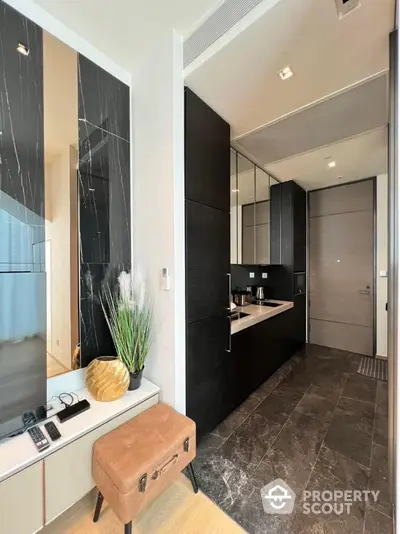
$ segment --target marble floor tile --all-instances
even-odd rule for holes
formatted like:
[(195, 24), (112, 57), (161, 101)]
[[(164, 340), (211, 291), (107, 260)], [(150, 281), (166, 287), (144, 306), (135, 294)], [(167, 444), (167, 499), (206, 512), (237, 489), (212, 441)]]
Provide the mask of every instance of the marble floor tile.
[(375, 404), (369, 402), (359, 401), (345, 397), (341, 397), (338, 402), (335, 414), (337, 417), (336, 424), (340, 418), (343, 422), (345, 421), (350, 425), (368, 434), (372, 435), (374, 424), (375, 408)]
[(371, 471), (382, 476), (387, 478), (389, 473), (388, 460), (388, 451), (387, 447), (379, 445), (380, 444), (373, 443), (372, 448), (371, 467)]
[(300, 391), (295, 388), (289, 388), (281, 389), (277, 388), (269, 395), (257, 409), (256, 412), (261, 414), (268, 419), (281, 424), (285, 423), (300, 401), (303, 396), (303, 391)]
[(286, 533), (305, 534), (363, 534), (364, 518), (362, 518), (352, 514), (348, 515), (347, 514), (339, 515), (332, 514), (328, 515), (307, 515), (298, 513), (293, 517), (291, 525), (291, 530)]
[(392, 534), (393, 530), (393, 523), (391, 518), (368, 506), (366, 514), (364, 534)]
[(344, 455), (349, 458), (369, 468), (372, 446), (372, 435), (365, 432), (356, 427), (351, 416), (347, 417), (345, 412), (336, 409), (325, 439), (325, 445), (329, 448)]
[(389, 483), (388, 454), (387, 447), (374, 443), (373, 444), (372, 448), (371, 467), (371, 473), (369, 483), (369, 489), (380, 492), (378, 497), (378, 501), (373, 507), (391, 517), (392, 507), (390, 502)]
[(386, 409), (378, 405), (376, 405), (375, 417), (374, 424), (373, 438), (374, 442), (386, 447), (388, 446), (388, 414)]
[(290, 371), (282, 381), (278, 384), (277, 389), (282, 390), (286, 389), (293, 390), (295, 389), (303, 393), (308, 389), (311, 383), (311, 378), (308, 373), (304, 370), (294, 368)]
[[(323, 444), (307, 485), (307, 490), (353, 489), (351, 490), (367, 490), (369, 482), (369, 469), (346, 457), (330, 449)], [(328, 481), (331, 486), (325, 485)]]
[(334, 399), (336, 403), (341, 395), (343, 389), (343, 385), (331, 386), (322, 386), (311, 384), (307, 392), (308, 393), (317, 395), (320, 397), (332, 399)]
[[(212, 433), (199, 444), (199, 461), (195, 467), (201, 489), (220, 506), (250, 534), (371, 534), (388, 532), (391, 510), (389, 495), (387, 457), (387, 384), (357, 375), (360, 356), (342, 351), (308, 345), (305, 351), (290, 360), (259, 388)], [(380, 491), (378, 502), (368, 506), (363, 503), (352, 506), (350, 516), (304, 515), (301, 505), (301, 490), (306, 489), (367, 489)], [(295, 512), (289, 516), (265, 514), (262, 504), (260, 491), (262, 487), (277, 478), (285, 480), (297, 494), (298, 500)]]
[(369, 489), (373, 491), (379, 491), (377, 503), (374, 503), (372, 507), (375, 509), (388, 516), (391, 517), (392, 513), (392, 507), (390, 499), (389, 482), (387, 478), (383, 477), (378, 474), (371, 471), (371, 475), (369, 481)]
[(349, 375), (341, 396), (357, 400), (370, 402), (374, 404), (376, 400), (377, 384), (377, 380), (360, 375), (358, 373)]
[(226, 440), (226, 439), (215, 433), (211, 433), (206, 435), (197, 446), (196, 457), (193, 463), (193, 467), (198, 470), (206, 460), (215, 452), (219, 449)]
[(246, 474), (251, 474), (259, 464), (281, 430), (281, 424), (269, 420), (259, 413), (254, 413), (244, 422), (238, 430), (234, 432), (226, 442), (222, 446), (220, 450), (224, 457), (240, 467)]
[(322, 397), (314, 393), (307, 391), (297, 406), (295, 410), (304, 414), (315, 418), (320, 420), (329, 422), (332, 418), (337, 403), (336, 399)]
[(295, 412), (282, 429), (278, 437), (272, 446), (268, 451), (253, 475), (253, 479), (259, 483), (260, 487), (278, 478), (282, 479), (296, 492), (303, 490), (306, 485), (312, 469), (317, 458), (319, 450), (324, 438), (326, 432), (327, 424), (310, 417), (299, 412)]
[(228, 416), (225, 420), (221, 422), (218, 426), (213, 432), (221, 437), (226, 438), (233, 434), (248, 417), (252, 410), (249, 410), (248, 406), (245, 406), (242, 404)]
[(381, 410), (387, 414), (388, 412), (388, 383), (386, 382), (381, 381), (377, 381), (377, 394), (376, 403), (379, 408), (381, 408)]
[(244, 471), (232, 462), (223, 456), (220, 452), (216, 452), (208, 458), (208, 459), (196, 473), (196, 475), (199, 486), (203, 492), (225, 511), (229, 511), (238, 497), (246, 495), (245, 490), (248, 484), (249, 478)]

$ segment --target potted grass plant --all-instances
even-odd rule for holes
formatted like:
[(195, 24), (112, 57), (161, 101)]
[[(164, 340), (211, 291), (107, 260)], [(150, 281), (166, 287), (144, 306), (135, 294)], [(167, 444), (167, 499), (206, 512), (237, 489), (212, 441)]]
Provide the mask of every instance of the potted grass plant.
[(103, 282), (100, 299), (104, 315), (112, 337), (118, 357), (126, 366), (130, 374), (129, 390), (134, 390), (140, 387), (146, 359), (151, 345), (153, 332), (153, 322), (152, 305), (147, 286), (138, 269), (129, 272), (123, 271), (119, 274), (117, 283), (113, 285), (108, 281)]

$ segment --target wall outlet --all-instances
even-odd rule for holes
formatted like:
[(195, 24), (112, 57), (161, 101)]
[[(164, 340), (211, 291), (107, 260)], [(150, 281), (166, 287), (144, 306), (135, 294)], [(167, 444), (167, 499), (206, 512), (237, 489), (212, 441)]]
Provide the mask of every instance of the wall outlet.
[(268, 273), (267, 272), (263, 272), (262, 274), (262, 278), (265, 279), (269, 278), (268, 277)]
[(253, 279), (255, 278), (255, 273), (254, 272), (250, 272), (249, 275), (250, 278)]

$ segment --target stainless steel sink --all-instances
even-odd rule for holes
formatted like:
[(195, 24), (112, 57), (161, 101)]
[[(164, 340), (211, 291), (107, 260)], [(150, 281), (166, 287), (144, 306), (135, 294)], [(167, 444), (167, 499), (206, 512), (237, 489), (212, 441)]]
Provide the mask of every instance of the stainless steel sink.
[(250, 315), (250, 314), (245, 313), (241, 312), (231, 312), (230, 317), (231, 321), (232, 321), (236, 320), (241, 319)]
[(272, 307), (273, 308), (281, 306), (282, 304), (274, 302), (266, 301), (261, 301), (259, 302), (255, 302), (254, 304), (256, 305), (268, 307)]

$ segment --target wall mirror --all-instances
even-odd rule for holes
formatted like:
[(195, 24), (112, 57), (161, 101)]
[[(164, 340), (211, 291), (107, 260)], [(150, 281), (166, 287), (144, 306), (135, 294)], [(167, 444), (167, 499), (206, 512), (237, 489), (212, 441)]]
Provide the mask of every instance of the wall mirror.
[(39, 404), (33, 398), (46, 379), (85, 366), (95, 357), (115, 353), (99, 301), (100, 288), (105, 277), (123, 267), (129, 269), (131, 257), (129, 111), (129, 88), (110, 74), (41, 28), (6, 4), (2, 4), (0, 19), (3, 56), (0, 68), (0, 396), (9, 400), (0, 406), (1, 417), (6, 419), (14, 413)]
[(280, 183), (237, 151), (231, 147), (231, 264), (266, 265), (271, 263), (271, 186)]

